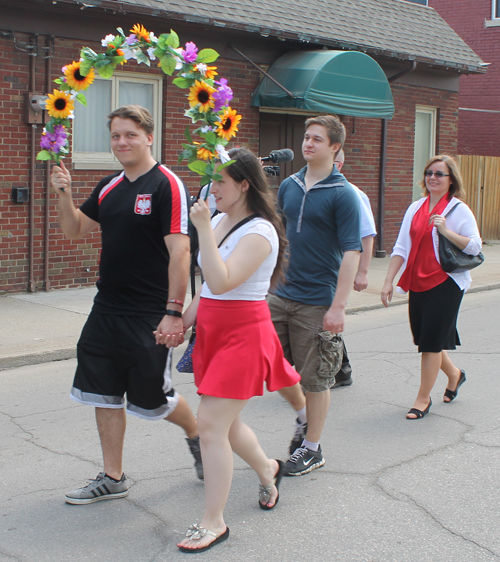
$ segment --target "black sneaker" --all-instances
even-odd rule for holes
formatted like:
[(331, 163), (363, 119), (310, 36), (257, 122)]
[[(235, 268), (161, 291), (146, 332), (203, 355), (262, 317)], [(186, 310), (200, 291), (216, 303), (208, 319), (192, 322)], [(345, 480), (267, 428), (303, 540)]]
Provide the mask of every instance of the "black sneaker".
[(120, 481), (114, 481), (102, 471), (97, 475), (96, 479), (92, 480), (88, 485), (68, 493), (65, 497), (66, 503), (77, 505), (93, 503), (102, 500), (122, 498), (128, 496), (128, 485), (126, 476), (123, 474)]
[(300, 447), (293, 453), (285, 464), (285, 475), (290, 476), (296, 476), (308, 473), (315, 469), (325, 465), (325, 460), (322, 454), (320, 445), (317, 452), (313, 451), (305, 447)]
[(301, 423), (297, 417), (295, 427), (295, 432), (289, 446), (289, 454), (292, 455), (302, 444), (304, 438), (305, 438), (307, 431), (307, 423)]
[(186, 439), (191, 453), (195, 460), (195, 464), (194, 464), (197, 475), (200, 480), (204, 480), (204, 474), (201, 453), (199, 436), (190, 439)]

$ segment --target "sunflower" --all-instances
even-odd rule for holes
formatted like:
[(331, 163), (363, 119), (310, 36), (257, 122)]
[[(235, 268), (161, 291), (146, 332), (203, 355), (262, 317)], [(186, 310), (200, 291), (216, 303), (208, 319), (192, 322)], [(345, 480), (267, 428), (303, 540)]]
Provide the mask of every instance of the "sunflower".
[(73, 61), (73, 63), (65, 67), (64, 72), (66, 79), (68, 85), (75, 90), (86, 90), (94, 80), (95, 76), (94, 71), (92, 67), (86, 77), (80, 74), (80, 69), (81, 61), (77, 62)]
[(48, 99), (46, 103), (46, 109), (51, 117), (56, 118), (65, 119), (69, 117), (71, 113), (74, 108), (74, 103), (71, 98), (69, 93), (64, 92), (54, 89), (52, 94), (48, 94)]
[(214, 100), (211, 94), (216, 91), (213, 87), (209, 86), (206, 82), (196, 80), (195, 85), (191, 87), (189, 92), (188, 99), (190, 106), (193, 107), (197, 106), (199, 103), (199, 111), (205, 113), (209, 111), (214, 107)]
[(142, 24), (135, 24), (131, 30), (130, 31), (134, 34), (135, 34), (137, 38), (142, 39), (147, 42), (149, 43), (151, 42), (149, 33)]
[(236, 136), (237, 127), (243, 116), (237, 114), (236, 110), (234, 110), (228, 107), (220, 118), (220, 120), (215, 123), (218, 126), (216, 131), (218, 135), (228, 141), (229, 141), (232, 136)]
[(203, 147), (200, 147), (197, 151), (197, 157), (200, 159), (204, 160), (208, 160), (215, 157), (215, 154), (213, 153), (209, 150)]

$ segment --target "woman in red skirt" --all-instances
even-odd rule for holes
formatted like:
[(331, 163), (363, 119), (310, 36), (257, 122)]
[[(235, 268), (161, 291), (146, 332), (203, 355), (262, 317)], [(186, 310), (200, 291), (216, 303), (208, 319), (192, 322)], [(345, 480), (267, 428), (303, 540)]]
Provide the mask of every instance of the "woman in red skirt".
[(283, 464), (265, 455), (253, 431), (241, 421), (240, 414), (250, 397), (263, 395), (265, 383), (269, 392), (299, 384), (300, 376), (284, 359), (281, 345), (274, 328), (265, 298), (270, 285), (279, 275), (282, 269), (286, 244), (282, 222), (275, 210), (275, 204), (259, 161), (249, 150), (240, 148), (228, 152), (235, 162), (218, 170), (223, 179), (213, 182), (211, 189), (221, 213), (211, 221), (209, 208), (202, 199), (193, 204), (190, 217), (198, 232), (200, 248), (200, 260), (205, 282), (184, 315), (185, 328), (197, 323), (197, 338), (193, 354), (195, 380), (201, 400), (198, 412), (198, 422), (205, 479), (205, 511), (200, 524), (191, 525), (185, 539), (177, 545), (183, 551), (204, 551), (228, 538), (229, 530), (224, 521), (223, 512), (230, 490), (233, 471), (233, 451), (254, 469), (260, 481), (259, 506), (267, 510), (275, 507), (279, 498), (279, 485), (283, 472)]

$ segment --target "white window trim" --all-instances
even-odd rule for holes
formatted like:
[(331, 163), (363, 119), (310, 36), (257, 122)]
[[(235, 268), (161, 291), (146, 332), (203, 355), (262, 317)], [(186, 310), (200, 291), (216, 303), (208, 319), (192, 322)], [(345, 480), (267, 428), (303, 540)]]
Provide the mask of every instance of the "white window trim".
[[(431, 129), (430, 150), (430, 157), (436, 156), (437, 125), (438, 108), (436, 107), (420, 105), (415, 105), (415, 120), (417, 113), (422, 113), (427, 114), (431, 116), (431, 121), (432, 125)], [(414, 200), (419, 198), (421, 196), (415, 193), (415, 185), (414, 187)]]
[[(149, 83), (153, 85), (153, 103), (155, 122), (155, 130), (152, 151), (153, 157), (161, 162), (162, 117), (162, 99), (163, 76), (157, 76), (149, 74), (135, 72), (131, 73), (116, 71), (110, 79), (114, 83), (112, 87), (112, 111), (119, 107), (119, 87), (115, 84), (124, 78), (127, 82)], [(73, 150), (72, 159), (74, 169), (107, 170), (117, 170), (123, 168), (112, 152), (77, 152)], [(103, 80), (103, 78), (96, 76), (96, 80)], [(76, 120), (74, 126), (77, 125)]]

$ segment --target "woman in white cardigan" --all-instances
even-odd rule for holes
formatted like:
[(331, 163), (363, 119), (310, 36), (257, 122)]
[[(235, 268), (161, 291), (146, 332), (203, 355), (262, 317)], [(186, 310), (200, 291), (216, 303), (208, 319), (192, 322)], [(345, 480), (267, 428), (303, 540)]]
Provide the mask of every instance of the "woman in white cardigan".
[[(447, 404), (456, 397), (459, 388), (466, 380), (465, 372), (454, 365), (447, 352), (460, 343), (456, 326), (458, 313), (463, 295), (470, 286), (471, 279), (469, 271), (446, 273), (440, 268), (438, 231), (468, 255), (477, 255), (481, 251), (482, 243), (475, 218), (469, 207), (461, 201), (465, 195), (461, 176), (456, 160), (449, 155), (438, 155), (428, 161), (420, 184), (423, 189), (423, 198), (411, 204), (405, 214), (393, 252), (381, 295), (382, 303), (387, 307), (392, 300), (394, 279), (401, 269), (402, 274), (397, 284), (397, 292), (409, 293), (409, 316), (414, 341), (421, 353), (421, 383), (415, 403), (407, 414), (407, 419), (420, 419), (428, 413), (432, 403), (430, 395), (440, 369), (447, 375), (448, 383), (443, 399)], [(460, 203), (447, 218), (448, 213), (458, 202)]]

